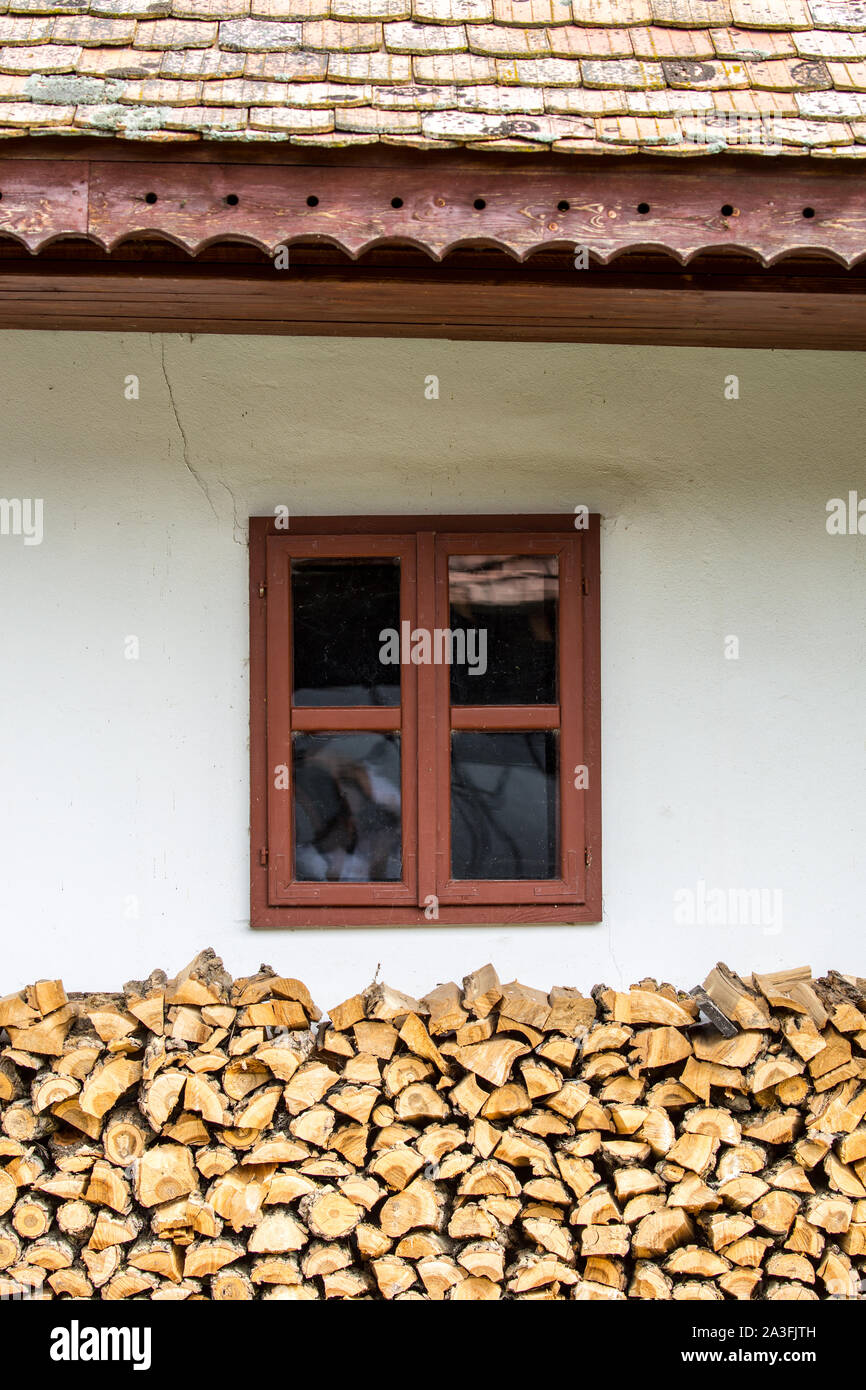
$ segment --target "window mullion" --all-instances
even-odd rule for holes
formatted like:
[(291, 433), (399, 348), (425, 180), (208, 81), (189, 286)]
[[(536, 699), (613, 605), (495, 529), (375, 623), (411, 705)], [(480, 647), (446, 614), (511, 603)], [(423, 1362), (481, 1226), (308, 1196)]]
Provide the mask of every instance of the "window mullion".
[[(419, 665), (417, 669), (417, 863), (418, 906), (435, 911), (437, 900), (438, 797), (437, 772), (442, 711), (437, 707), (436, 666)], [(417, 534), (416, 591), (418, 627), (432, 630), (436, 623), (436, 572), (435, 533), (422, 531)]]

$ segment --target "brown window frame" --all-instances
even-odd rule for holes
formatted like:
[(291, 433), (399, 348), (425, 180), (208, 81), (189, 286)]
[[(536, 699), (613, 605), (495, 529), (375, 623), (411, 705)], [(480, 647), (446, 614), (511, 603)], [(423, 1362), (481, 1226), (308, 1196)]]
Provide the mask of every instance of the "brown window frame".
[[(258, 928), (425, 925), (595, 923), (601, 920), (600, 655), (600, 531), (598, 515), (589, 515), (587, 529), (577, 529), (572, 516), (467, 516), (292, 517), (287, 529), (278, 528), (275, 517), (250, 517), (250, 609), (251, 927)], [(517, 545), (521, 553), (558, 554), (560, 575), (559, 632), (560, 703), (556, 706), (450, 706), (449, 666), (403, 666), (399, 707), (292, 707), (288, 659), (280, 659), (288, 644), (290, 610), (288, 565), (293, 556), (398, 555), (401, 559), (401, 616), (426, 629), (448, 628), (447, 562), (449, 553), (500, 553)], [(289, 877), (287, 848), (292, 841), (290, 793), (276, 789), (270, 770), (291, 763), (292, 730), (334, 730), (366, 728), (400, 732), (403, 821), (403, 881), (368, 885), (293, 883)], [(452, 880), (444, 871), (450, 860), (450, 733), (456, 729), (560, 729), (560, 878), (549, 880)], [(588, 787), (576, 790), (573, 773), (581, 764), (588, 768)], [(424, 913), (432, 894), (438, 899), (438, 917)]]

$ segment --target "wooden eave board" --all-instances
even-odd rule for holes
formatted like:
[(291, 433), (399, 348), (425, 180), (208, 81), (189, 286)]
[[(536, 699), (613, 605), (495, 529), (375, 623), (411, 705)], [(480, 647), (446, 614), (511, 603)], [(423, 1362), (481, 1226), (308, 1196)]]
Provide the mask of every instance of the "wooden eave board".
[(661, 250), (681, 265), (710, 250), (741, 250), (766, 267), (789, 255), (816, 252), (848, 268), (866, 257), (866, 184), (855, 165), (841, 163), (804, 167), (804, 162), (760, 159), (688, 162), (617, 159), (518, 161), (488, 155), (482, 162), (440, 155), (393, 162), (351, 159), (298, 163), (255, 160), (195, 161), (175, 152), (138, 158), (29, 158), (30, 149), (0, 160), (0, 230), (34, 253), (68, 235), (86, 236), (96, 246), (111, 250), (135, 235), (159, 234), (193, 254), (221, 240), (241, 241), (271, 254), (280, 246), (311, 240), (332, 245), (353, 259), (379, 244), (400, 243), (421, 249), (434, 261), (466, 245), (497, 247), (521, 262), (540, 248), (582, 248), (604, 265), (626, 250)]

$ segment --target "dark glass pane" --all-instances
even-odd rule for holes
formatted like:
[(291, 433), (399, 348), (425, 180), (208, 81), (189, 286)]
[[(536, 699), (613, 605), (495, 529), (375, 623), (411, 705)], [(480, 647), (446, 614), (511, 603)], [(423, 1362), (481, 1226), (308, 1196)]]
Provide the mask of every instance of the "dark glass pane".
[(449, 557), (449, 590), (451, 642), (451, 699), (453, 704), (556, 704), (558, 561), (556, 556), (493, 556), (453, 555)]
[(559, 876), (558, 819), (557, 735), (555, 731), (497, 732), (454, 731), (451, 737), (451, 857), (453, 879), (551, 879)]
[(397, 559), (292, 560), (293, 700), (297, 706), (400, 705), (400, 664), (384, 665), (380, 658), (384, 630), (400, 631), (400, 569)]
[(402, 874), (400, 748), (399, 735), (361, 732), (325, 734), (293, 734), (295, 837), (295, 873), (298, 881), (331, 881), (335, 882), (400, 881)]

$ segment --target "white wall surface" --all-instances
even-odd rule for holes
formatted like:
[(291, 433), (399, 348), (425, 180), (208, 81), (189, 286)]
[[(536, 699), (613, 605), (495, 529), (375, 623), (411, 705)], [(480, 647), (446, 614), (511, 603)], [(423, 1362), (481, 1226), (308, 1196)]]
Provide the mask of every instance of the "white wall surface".
[[(307, 981), (323, 1008), (364, 986), (381, 963), (383, 979), (415, 993), (493, 959), (502, 976), (534, 984), (626, 984), (648, 973), (690, 987), (720, 958), (744, 972), (804, 964), (866, 974), (866, 536), (828, 536), (825, 502), (866, 486), (863, 356), (850, 354), (348, 340), (27, 333), (0, 334), (0, 496), (44, 499), (43, 544), (0, 534), (0, 908), (3, 941), (0, 995), (42, 975), (63, 975), (68, 988), (114, 988), (158, 964), (172, 972), (210, 943), (236, 975), (268, 962)], [(570, 511), (581, 502), (602, 513), (604, 916), (603, 925), (251, 932), (248, 919), (248, 677), (246, 518), (287, 504), (293, 513)], [(676, 893), (711, 888), (780, 890), (783, 917), (747, 925), (677, 924)], [(439, 376), (440, 400), (425, 400), (424, 377)], [(738, 375), (740, 400), (724, 399), (724, 378)], [(124, 399), (127, 375), (140, 377), (140, 400)], [(739, 637), (739, 660), (724, 659), (725, 637)], [(128, 636), (140, 640), (139, 660), (124, 657)]]

